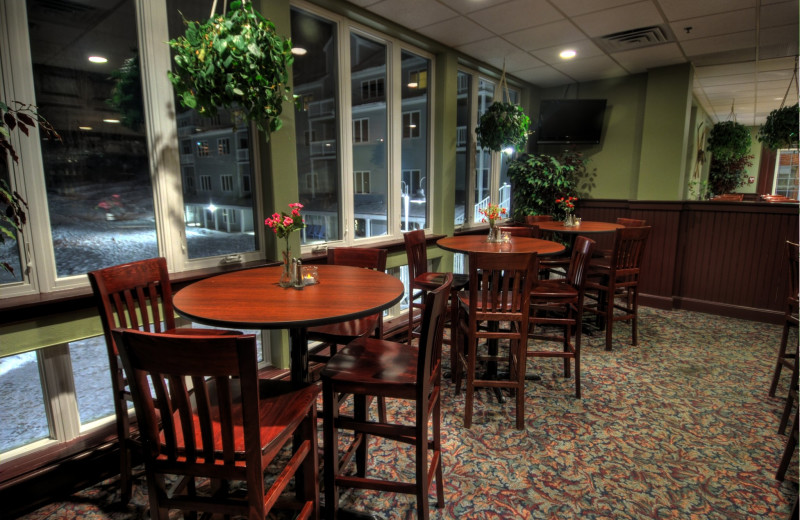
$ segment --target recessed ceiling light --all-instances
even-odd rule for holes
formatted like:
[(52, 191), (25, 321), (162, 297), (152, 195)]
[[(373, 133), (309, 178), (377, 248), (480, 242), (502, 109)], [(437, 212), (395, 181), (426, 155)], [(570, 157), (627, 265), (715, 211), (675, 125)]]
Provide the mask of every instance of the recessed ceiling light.
[(89, 131), (93, 129), (93, 127), (89, 126), (79, 126), (79, 129), (85, 131)]
[(563, 59), (570, 59), (574, 58), (577, 54), (575, 50), (571, 49), (568, 49), (563, 51), (558, 55)]
[(109, 123), (116, 124), (120, 123), (120, 120), (118, 119), (103, 119), (103, 122)]
[(88, 59), (90, 62), (100, 64), (108, 62), (107, 58), (100, 56), (90, 56)]
[(416, 82), (411, 82), (406, 85), (410, 88), (416, 88), (418, 87), (418, 83)]
[(293, 47), (291, 53), (297, 56), (302, 56), (308, 53), (307, 49), (300, 47)]

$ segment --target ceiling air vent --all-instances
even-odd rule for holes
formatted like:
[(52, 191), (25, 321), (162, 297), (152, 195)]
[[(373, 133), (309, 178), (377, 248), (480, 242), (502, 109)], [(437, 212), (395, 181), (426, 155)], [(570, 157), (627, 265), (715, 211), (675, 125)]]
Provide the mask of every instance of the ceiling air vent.
[(659, 26), (652, 26), (648, 27), (640, 28), (614, 33), (597, 38), (593, 41), (608, 52), (617, 52), (636, 49), (669, 42), (672, 41), (670, 33), (665, 27)]

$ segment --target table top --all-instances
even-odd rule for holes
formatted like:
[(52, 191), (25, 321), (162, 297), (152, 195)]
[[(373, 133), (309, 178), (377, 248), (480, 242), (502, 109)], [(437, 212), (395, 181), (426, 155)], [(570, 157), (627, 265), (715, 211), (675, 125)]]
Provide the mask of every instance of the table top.
[(404, 286), (399, 279), (382, 272), (356, 267), (329, 265), (318, 265), (319, 284), (305, 286), (303, 289), (283, 288), (277, 284), (283, 266), (263, 267), (222, 274), (196, 282), (176, 292), (173, 298), (174, 309), (181, 315), (197, 322), (220, 327), (260, 329), (302, 328), (349, 320), (377, 313), (400, 301), (404, 293)]
[[(493, 252), (502, 253), (500, 243), (491, 243), (486, 241), (486, 235), (476, 235), (464, 235), (442, 238), (437, 241), (437, 246), (445, 250), (458, 253), (483, 252)], [(541, 256), (554, 255), (562, 252), (566, 249), (562, 244), (547, 240), (523, 237), (511, 236), (511, 241), (512, 247), (510, 252), (537, 253)]]
[(576, 234), (587, 234), (612, 232), (625, 226), (615, 223), (592, 221), (582, 221), (579, 225), (573, 226), (564, 226), (563, 221), (543, 221), (535, 224), (543, 231)]

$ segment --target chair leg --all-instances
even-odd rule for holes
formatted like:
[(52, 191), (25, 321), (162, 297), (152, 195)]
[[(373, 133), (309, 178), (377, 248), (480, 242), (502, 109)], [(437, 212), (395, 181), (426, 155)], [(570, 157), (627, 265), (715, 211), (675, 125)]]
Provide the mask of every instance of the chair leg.
[(466, 399), (465, 406), (464, 427), (469, 429), (472, 423), (474, 392), (474, 384), (476, 365), (476, 338), (471, 334), (469, 334), (467, 339), (468, 343), (467, 350), (468, 350), (467, 365), (467, 372)]
[(525, 430), (525, 372), (527, 344), (520, 341), (514, 341), (517, 345), (516, 361), (515, 366), (511, 372), (516, 378), (517, 385), (516, 390), (516, 429), (521, 430)]
[(120, 475), (121, 503), (126, 506), (132, 497), (132, 483), (133, 485), (132, 470), (131, 451), (129, 447), (127, 438), (120, 438), (119, 442), (120, 456)]
[(297, 487), (300, 492), (301, 499), (307, 504), (312, 504), (312, 509), (313, 513), (310, 518), (320, 519), (319, 488), (318, 468), (317, 421), (316, 408), (312, 407), (304, 421), (301, 427), (301, 434), (304, 439), (308, 439), (311, 444), (310, 450), (303, 461), (301, 470), (302, 476), (302, 486), (298, 484)]
[(430, 482), (428, 479), (428, 436), (426, 411), (418, 412), (417, 423), (417, 437), (415, 441), (416, 454), (415, 454), (417, 514), (418, 519), (423, 520), (429, 520), (429, 501), (428, 497)]
[(443, 463), (441, 457), (441, 392), (437, 391), (435, 397), (436, 401), (434, 405), (432, 413), (433, 433), (433, 440), (432, 447), (434, 451), (434, 460), (436, 464), (435, 475), (437, 499), (436, 504), (438, 508), (443, 508), (444, 504)]
[(614, 312), (614, 297), (610, 287), (605, 303), (606, 307), (603, 314), (606, 329), (605, 332), (605, 351), (612, 351), (612, 339), (614, 318), (613, 320)]
[(791, 431), (786, 443), (785, 447), (775, 478), (780, 481), (783, 481), (797, 445), (798, 437), (798, 416), (800, 413), (797, 413), (794, 418)]
[(769, 396), (774, 398), (780, 377), (783, 365), (783, 361), (786, 356), (786, 352), (788, 341), (790, 323), (787, 319), (784, 324), (781, 341), (779, 348), (773, 376), (770, 386), (769, 392)]
[(335, 423), (338, 416), (338, 400), (329, 381), (323, 379), (323, 411), (324, 469), (325, 519), (334, 520), (338, 509), (338, 490), (335, 482), (339, 472), (338, 431)]
[[(633, 287), (633, 289), (627, 289), (630, 296), (631, 291), (632, 292), (632, 311), (633, 315), (632, 320), (632, 345), (637, 347), (638, 343), (638, 287)], [(627, 297), (631, 300), (631, 296)]]

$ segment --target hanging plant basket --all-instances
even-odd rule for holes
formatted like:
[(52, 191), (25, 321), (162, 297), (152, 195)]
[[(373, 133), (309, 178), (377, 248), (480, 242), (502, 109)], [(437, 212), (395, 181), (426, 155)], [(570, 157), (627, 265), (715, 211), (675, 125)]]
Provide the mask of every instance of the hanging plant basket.
[(255, 122), (259, 129), (268, 133), (280, 129), (282, 124), (280, 117), (283, 102), (289, 99), (288, 75), (287, 68), (292, 63), (291, 42), (277, 34), (274, 24), (254, 9), (251, 2), (233, 1), (225, 15), (214, 15), (204, 23), (185, 20), (186, 30), (184, 35), (168, 42), (175, 53), (175, 71), (168, 74), (182, 105), (196, 110), (203, 116), (214, 117), (219, 107), (240, 111), (245, 118)]
[(734, 121), (726, 121), (715, 124), (710, 133), (706, 149), (712, 153), (713, 159), (726, 162), (737, 159), (748, 154), (751, 143), (751, 136), (747, 127)]
[(796, 148), (798, 145), (798, 125), (800, 118), (800, 111), (797, 103), (792, 106), (784, 107), (774, 110), (768, 115), (764, 125), (760, 127), (757, 137), (758, 141), (773, 150), (783, 148)]
[(494, 151), (500, 151), (508, 147), (512, 147), (521, 152), (526, 144), (530, 125), (530, 119), (518, 105), (498, 101), (491, 104), (481, 117), (476, 132), (479, 145)]

